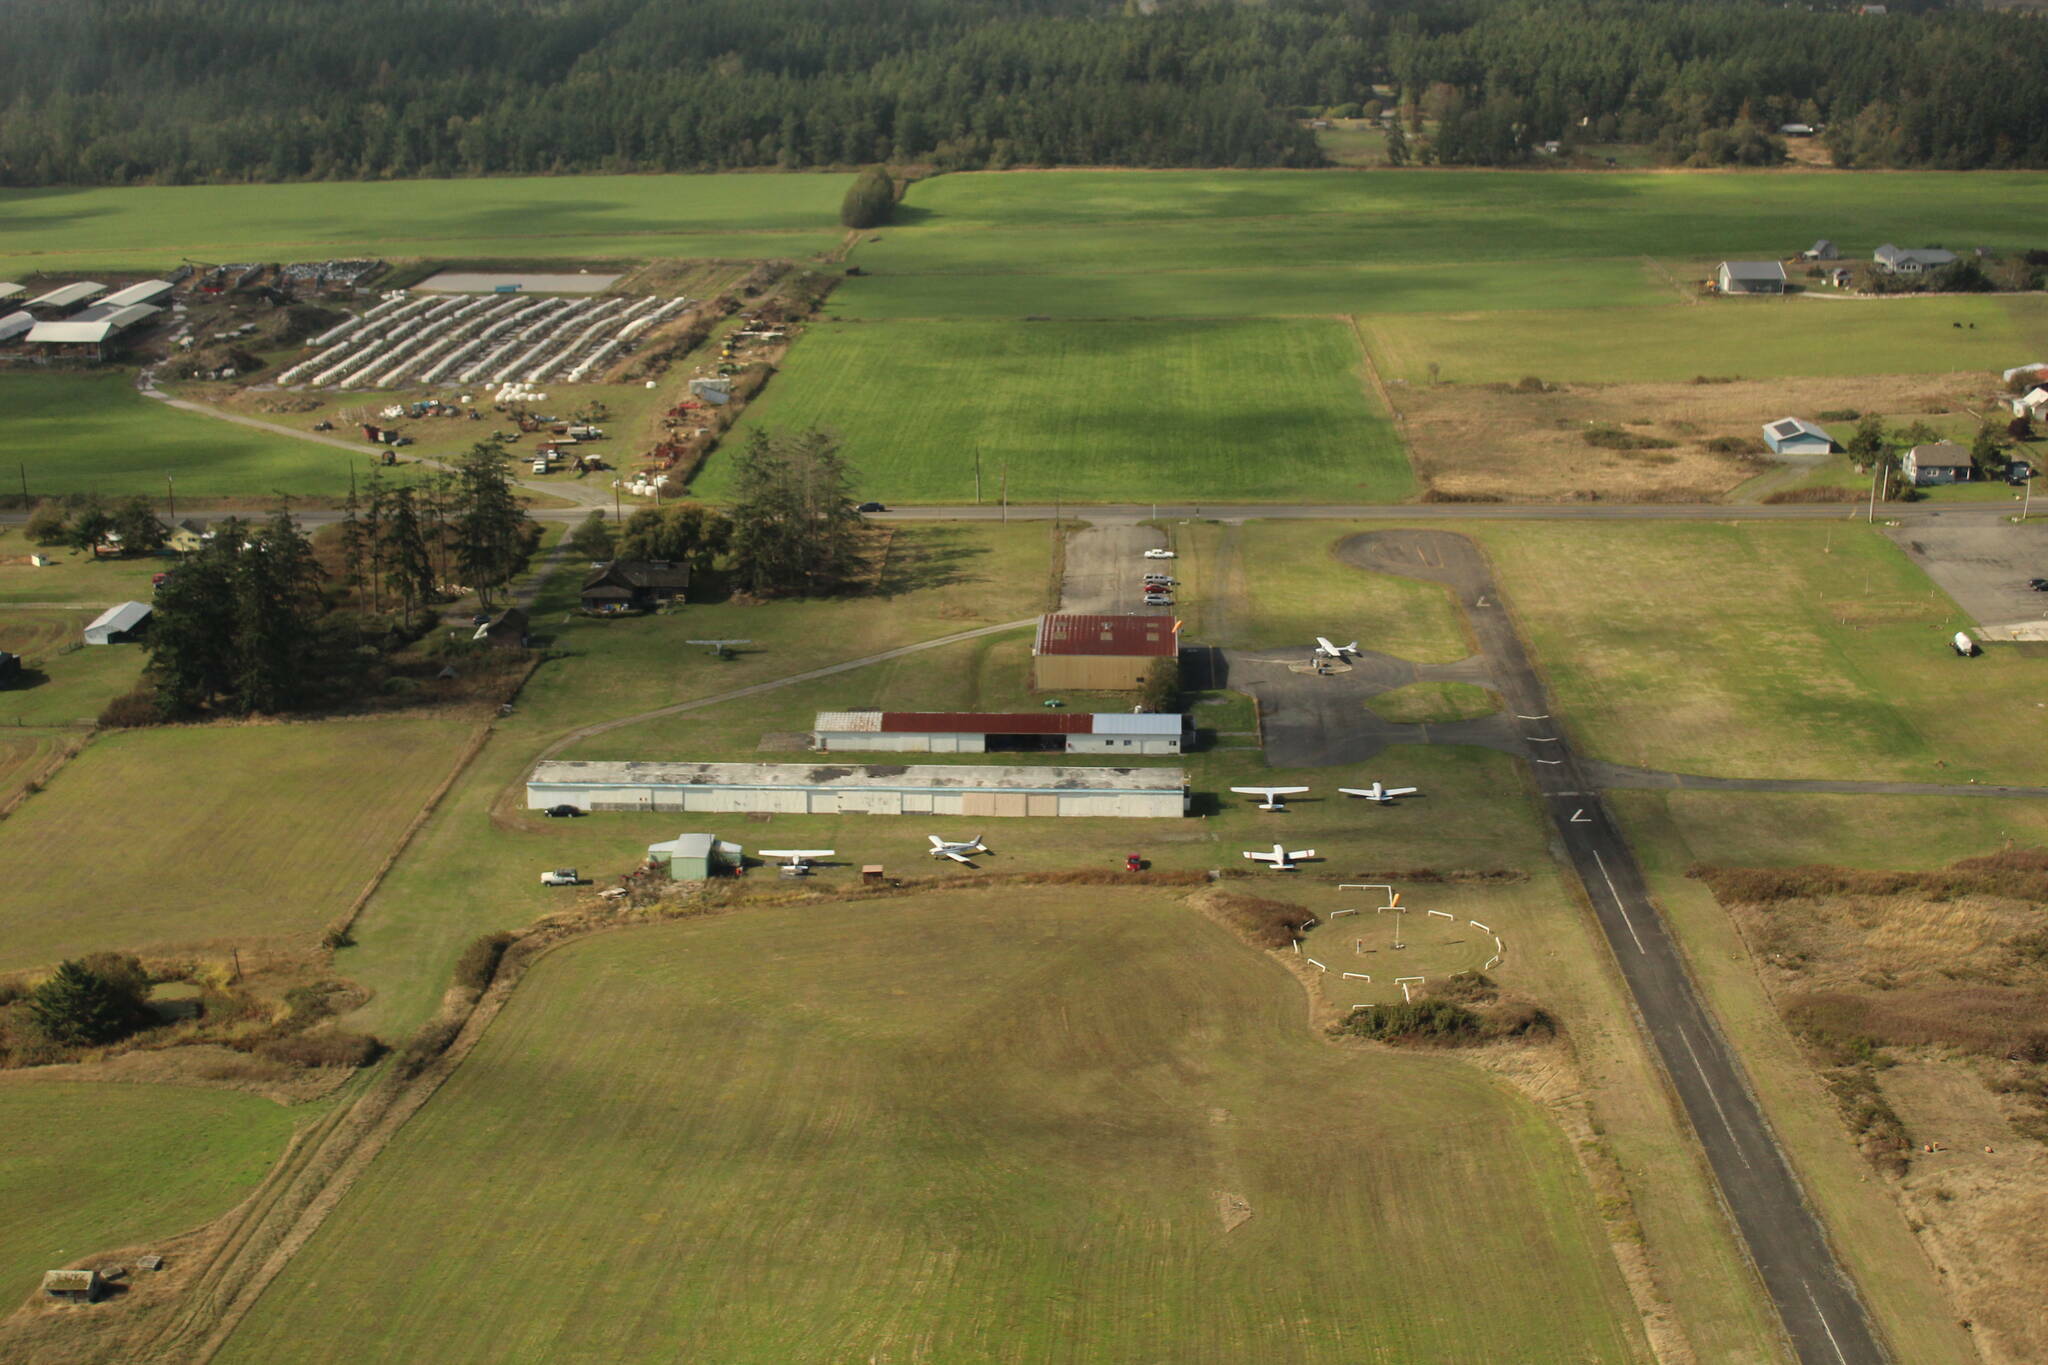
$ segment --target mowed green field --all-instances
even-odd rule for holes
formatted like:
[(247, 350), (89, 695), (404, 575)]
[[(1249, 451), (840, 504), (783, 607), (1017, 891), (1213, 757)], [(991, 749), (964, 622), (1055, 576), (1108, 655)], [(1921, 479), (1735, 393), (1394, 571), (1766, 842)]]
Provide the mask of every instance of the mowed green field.
[(260, 503), (279, 493), (338, 496), (348, 491), (350, 470), (367, 474), (370, 458), (314, 442), (297, 440), (174, 408), (136, 393), (128, 372), (0, 375), (0, 420), (9, 432), (7, 463), (18, 487), (24, 473), (31, 496), (98, 493), (110, 499), (138, 493), (162, 500), (173, 486), (179, 499), (238, 498)]
[(799, 258), (830, 249), (838, 243), (837, 210), (851, 177), (843, 174), (598, 176), (229, 186), (0, 190), (0, 278), (41, 270), (169, 267), (187, 258), (205, 261), (317, 260), (331, 257), (410, 256), (552, 259), (624, 257)]
[(2048, 354), (2048, 296), (2033, 294), (1926, 298), (1846, 299), (1822, 296), (1769, 299), (1717, 299), (1644, 307), (1374, 316), (1361, 320), (1381, 371), (1389, 379), (1425, 384), (1433, 376), (1445, 382), (1509, 382), (1530, 374), (1554, 382), (1665, 382), (1707, 377), (1759, 379), (2001, 370), (2017, 356)]
[(1829, 236), (1850, 256), (1865, 255), (1883, 242), (2014, 248), (2034, 245), (2048, 205), (2048, 176), (2024, 172), (1952, 174), (1602, 173), (1338, 170), (1318, 172), (1136, 171), (953, 174), (922, 182), (911, 189), (895, 226), (857, 247), (851, 259), (878, 273), (1135, 272), (1170, 264), (1181, 269), (1652, 257), (1660, 259), (1779, 258)]
[(65, 1083), (16, 1076), (0, 1082), (0, 1302), (11, 1307), (34, 1290), (42, 1272), (103, 1252), (181, 1233), (231, 1208), (270, 1169), (291, 1134), (296, 1117), (282, 1105), (251, 1095), (167, 1085)]
[[(1391, 423), (1367, 389), (1359, 343), (1346, 323), (1318, 320), (1289, 322), (944, 323), (844, 324), (816, 327), (794, 347), (783, 371), (743, 418), (742, 429), (823, 427), (841, 435), (862, 496), (909, 502), (972, 502), (979, 454), (984, 503), (996, 503), (1006, 466), (1009, 499), (1038, 501), (1355, 499), (1400, 500), (1414, 483)], [(731, 493), (730, 460), (714, 456), (694, 490), (714, 499)]]
[(2048, 711), (2039, 707), (2039, 646), (1992, 645), (1981, 659), (1958, 661), (1947, 641), (1968, 623), (1950, 599), (1877, 530), (1842, 524), (1658, 524), (1474, 526), (1498, 569), (1501, 586), (1544, 668), (1559, 711), (1594, 757), (1651, 767), (1719, 776), (2048, 783)]
[(0, 609), (0, 649), (21, 656), (25, 666), (22, 680), (0, 690), (0, 726), (91, 726), (109, 700), (133, 688), (147, 660), (143, 647), (134, 643), (99, 646), (82, 646), (83, 627), (99, 614), (98, 609)]
[(1565, 1141), (1532, 1106), (1456, 1060), (1333, 1048), (1307, 1031), (1300, 986), (1192, 910), (1157, 895), (1039, 890), (764, 910), (622, 932), (557, 952), (540, 962), (474, 1052), (369, 1170), (231, 1337), (222, 1360), (651, 1360), (1132, 1361), (1143, 1360), (1604, 1362), (1643, 1359), (1640, 1331)]
[(0, 885), (34, 889), (0, 899), (0, 970), (34, 967), (93, 950), (155, 951), (180, 946), (309, 948), (326, 922), (347, 908), (453, 764), (472, 727), (458, 720), (364, 722), (171, 728), (114, 733), (98, 739), (0, 826)]

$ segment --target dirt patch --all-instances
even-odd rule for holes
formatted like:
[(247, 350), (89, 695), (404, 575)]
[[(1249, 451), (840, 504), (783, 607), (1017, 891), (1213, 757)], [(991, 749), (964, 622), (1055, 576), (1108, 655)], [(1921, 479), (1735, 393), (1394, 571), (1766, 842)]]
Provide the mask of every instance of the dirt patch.
[(285, 1105), (299, 1104), (325, 1097), (357, 1073), (353, 1067), (320, 1067), (304, 1069), (223, 1046), (208, 1044), (129, 1052), (83, 1063), (37, 1067), (0, 1073), (0, 1084), (32, 1084), (46, 1082), (87, 1082), (172, 1085), (252, 1093)]
[(1253, 1214), (1252, 1206), (1242, 1196), (1224, 1191), (1215, 1191), (1214, 1196), (1223, 1232), (1227, 1234), (1249, 1221)]
[[(1591, 385), (1447, 385), (1411, 387), (1402, 400), (1413, 463), (1432, 501), (1554, 501), (1583, 498), (1643, 501), (1715, 500), (1749, 479), (1776, 466), (1762, 446), (1761, 425), (1774, 418), (1850, 408), (1881, 412), (1894, 421), (1958, 410), (1982, 388), (1982, 381), (1970, 375), (1915, 375), (1735, 382)], [(1587, 443), (1586, 432), (1621, 432), (1649, 448), (1613, 449)], [(1709, 450), (1715, 438), (1731, 438), (1755, 452), (1753, 456)]]

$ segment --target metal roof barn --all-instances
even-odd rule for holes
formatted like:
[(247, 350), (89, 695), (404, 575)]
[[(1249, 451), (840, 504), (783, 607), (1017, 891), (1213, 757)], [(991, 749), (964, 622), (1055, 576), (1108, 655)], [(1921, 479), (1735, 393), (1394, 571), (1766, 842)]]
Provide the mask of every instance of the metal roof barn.
[(97, 308), (85, 310), (85, 314), (67, 321), (37, 323), (25, 338), (29, 343), (101, 346), (113, 336), (161, 312), (161, 308), (139, 304), (119, 308), (109, 313)]
[(990, 738), (1036, 740), (1039, 744), (996, 744), (996, 748), (1051, 748), (1045, 741), (1058, 739), (1064, 751), (1140, 754), (1176, 754), (1182, 751), (1183, 716), (1175, 714), (1081, 713), (1046, 711), (1018, 713), (923, 713), (856, 711), (818, 713), (814, 721), (813, 742), (821, 751), (859, 751), (973, 753), (990, 752)]
[(1168, 615), (1112, 615), (1053, 613), (1042, 616), (1033, 649), (1033, 682), (1039, 690), (1134, 690), (1142, 686), (1155, 660), (1177, 658), (1180, 621)]
[(1186, 811), (1186, 776), (1181, 768), (943, 766), (552, 761), (536, 765), (527, 782), (529, 809), (566, 804), (593, 811), (743, 812), (957, 816), (1092, 816), (1178, 819)]
[(148, 620), (154, 610), (150, 605), (142, 602), (130, 601), (107, 609), (84, 628), (84, 641), (90, 645), (102, 645), (114, 643), (118, 637), (131, 633)]
[(28, 301), (24, 306), (30, 309), (68, 309), (98, 298), (106, 292), (106, 286), (96, 282), (79, 282), (59, 287)]
[(18, 311), (0, 318), (0, 342), (10, 341), (25, 335), (36, 325), (33, 317), (25, 311)]
[(12, 282), (0, 281), (0, 301), (10, 301), (21, 297), (27, 293), (25, 286)]
[(156, 304), (173, 293), (175, 287), (171, 282), (163, 280), (149, 280), (130, 285), (109, 295), (101, 301), (100, 306), (117, 308), (138, 304)]

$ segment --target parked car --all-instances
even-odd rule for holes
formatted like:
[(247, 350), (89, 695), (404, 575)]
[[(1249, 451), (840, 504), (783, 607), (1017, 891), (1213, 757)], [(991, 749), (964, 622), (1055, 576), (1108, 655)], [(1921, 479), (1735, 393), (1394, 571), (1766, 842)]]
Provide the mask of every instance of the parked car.
[(1143, 602), (1148, 605), (1172, 605), (1173, 599), (1170, 594), (1162, 592), (1149, 592), (1144, 595)]
[(1125, 867), (1127, 871), (1136, 872), (1143, 870), (1143, 860), (1139, 854), (1134, 853), (1127, 855)]
[(559, 804), (544, 810), (543, 815), (550, 818), (571, 818), (580, 817), (586, 814), (585, 810), (570, 804)]
[(580, 879), (576, 869), (556, 869), (541, 874), (541, 884), (549, 886), (574, 886), (580, 884)]
[(1143, 580), (1146, 584), (1166, 586), (1174, 584), (1178, 581), (1169, 575), (1158, 573), (1148, 573), (1143, 576)]
[(1151, 559), (1171, 559), (1176, 558), (1175, 552), (1169, 549), (1157, 548), (1152, 548), (1144, 551), (1144, 557)]
[(882, 513), (888, 510), (882, 502), (870, 501), (859, 504), (855, 510), (861, 513)]

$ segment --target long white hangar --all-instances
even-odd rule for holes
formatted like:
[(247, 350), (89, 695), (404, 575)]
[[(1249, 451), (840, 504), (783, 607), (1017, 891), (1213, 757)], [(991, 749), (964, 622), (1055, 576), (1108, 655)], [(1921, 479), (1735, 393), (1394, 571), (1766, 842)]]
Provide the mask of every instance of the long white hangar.
[(589, 811), (834, 814), (1176, 818), (1187, 813), (1187, 786), (1181, 768), (801, 764), (551, 761), (538, 764), (526, 784), (529, 810), (568, 804)]

